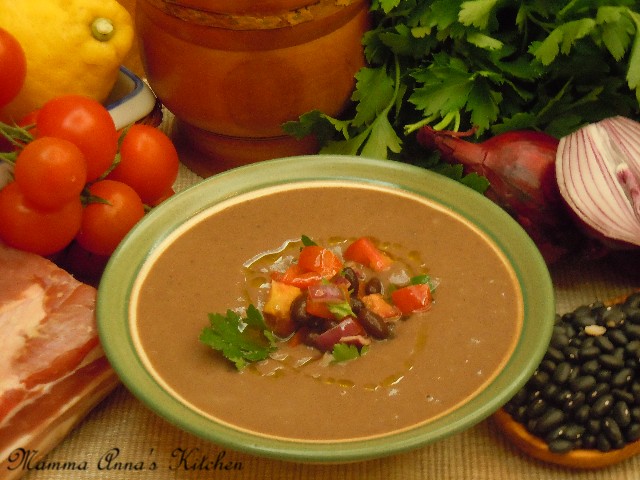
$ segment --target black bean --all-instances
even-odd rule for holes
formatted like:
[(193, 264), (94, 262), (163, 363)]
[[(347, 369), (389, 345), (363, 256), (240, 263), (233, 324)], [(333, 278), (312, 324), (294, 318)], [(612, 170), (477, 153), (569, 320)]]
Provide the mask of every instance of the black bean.
[(591, 403), (595, 402), (599, 398), (603, 395), (609, 393), (611, 389), (607, 383), (599, 383), (589, 392), (587, 396), (587, 400)]
[(537, 389), (544, 387), (544, 385), (549, 382), (550, 376), (548, 372), (537, 370), (535, 371), (528, 383), (532, 386)]
[(612, 417), (607, 417), (603, 419), (602, 426), (602, 431), (607, 437), (610, 441), (613, 448), (619, 448), (624, 445), (624, 437), (622, 432), (619, 426)]
[(365, 284), (364, 290), (365, 294), (375, 294), (382, 293), (382, 283), (379, 278), (375, 277), (369, 279)]
[(597, 439), (596, 435), (591, 434), (587, 434), (583, 436), (582, 441), (582, 448), (587, 449), (592, 449), (596, 448), (596, 445)]
[(627, 404), (623, 401), (617, 401), (614, 405), (611, 414), (612, 417), (621, 428), (625, 428), (632, 422), (631, 413)]
[(626, 309), (627, 321), (630, 323), (636, 324), (640, 324), (640, 307), (636, 307), (634, 308), (630, 308)]
[(587, 422), (585, 426), (588, 431), (593, 434), (599, 434), (602, 428), (601, 420), (599, 419), (592, 419)]
[(586, 400), (586, 396), (584, 392), (580, 391), (574, 393), (571, 397), (564, 402), (563, 408), (567, 411), (573, 411), (581, 407), (585, 404)]
[(626, 323), (624, 329), (625, 333), (627, 334), (628, 338), (635, 339), (636, 339), (640, 338), (640, 325), (638, 324)]
[(583, 374), (590, 375), (597, 373), (600, 368), (600, 365), (598, 360), (597, 359), (593, 359), (586, 362), (581, 366), (581, 371)]
[(364, 308), (365, 308), (364, 302), (359, 298), (352, 295), (349, 299), (349, 303), (352, 310), (356, 315)]
[(610, 412), (613, 407), (614, 403), (614, 397), (610, 394), (605, 394), (598, 398), (592, 405), (591, 412), (592, 416), (597, 418), (602, 417), (606, 415)]
[(609, 382), (612, 376), (612, 372), (609, 370), (605, 369), (601, 369), (595, 374), (596, 378), (599, 382)]
[(568, 346), (564, 351), (565, 357), (570, 361), (574, 361), (572, 362), (578, 361), (579, 357), (579, 348), (574, 346)]
[(570, 337), (563, 332), (563, 333), (553, 335), (550, 341), (551, 346), (562, 350), (563, 349), (569, 345)]
[(548, 443), (548, 447), (551, 452), (560, 454), (568, 452), (574, 448), (574, 442), (566, 439), (558, 438)]
[(585, 425), (590, 416), (590, 406), (585, 404), (585, 405), (580, 406), (575, 412), (573, 416), (574, 420), (580, 424)]
[(562, 437), (566, 439), (571, 441), (576, 442), (581, 438), (586, 430), (584, 426), (576, 424), (568, 424), (564, 430)]
[(351, 297), (357, 295), (359, 291), (359, 281), (358, 276), (354, 269), (350, 267), (345, 267), (342, 272), (343, 276), (348, 280), (349, 284), (349, 289), (351, 293)]
[(617, 388), (611, 390), (611, 392), (616, 400), (622, 401), (630, 405), (633, 405), (634, 401), (634, 397), (632, 393), (625, 389)]
[(568, 362), (560, 362), (557, 366), (552, 376), (552, 380), (557, 384), (564, 384), (569, 378), (572, 369), (572, 365)]
[(587, 375), (579, 377), (573, 379), (569, 384), (570, 389), (575, 392), (581, 391), (579, 392), (588, 392), (592, 390), (596, 386), (597, 382), (596, 378), (591, 375)]
[(541, 434), (545, 434), (554, 428), (560, 425), (564, 422), (565, 418), (565, 414), (562, 410), (555, 408), (550, 408), (539, 418), (535, 424), (534, 433)]
[(634, 377), (634, 373), (633, 369), (629, 368), (624, 368), (614, 374), (611, 380), (611, 386), (615, 388), (620, 388), (625, 386), (631, 382)]
[(595, 343), (602, 351), (607, 352), (612, 352), (615, 348), (614, 344), (611, 341), (608, 337), (604, 336), (599, 336), (597, 337), (596, 338)]
[(591, 345), (585, 346), (584, 343), (579, 352), (581, 362), (582, 361), (586, 361), (591, 360), (597, 358), (600, 354), (600, 348), (595, 345)]
[(545, 354), (545, 358), (549, 359), (557, 363), (561, 362), (565, 360), (565, 356), (562, 350), (553, 347), (549, 347), (546, 353)]
[(627, 442), (633, 442), (639, 440), (640, 440), (640, 423), (636, 423), (632, 424), (626, 429), (625, 434), (625, 438)]
[(611, 443), (607, 437), (604, 433), (601, 433), (597, 435), (597, 439), (596, 443), (597, 449), (601, 451), (602, 452), (607, 452), (611, 450)]
[(600, 362), (603, 367), (610, 369), (616, 370), (622, 368), (624, 365), (624, 361), (616, 355), (608, 354), (604, 354), (600, 356)]
[(532, 419), (536, 418), (542, 415), (546, 411), (548, 406), (546, 401), (542, 398), (538, 398), (530, 403), (527, 408), (526, 413), (527, 418)]
[(367, 308), (363, 308), (358, 312), (357, 317), (359, 322), (368, 334), (377, 339), (384, 339), (389, 337), (390, 331), (386, 322), (378, 315)]
[(547, 372), (551, 374), (556, 370), (556, 366), (557, 364), (553, 361), (549, 359), (544, 359), (541, 363), (538, 368)]
[(290, 316), (293, 321), (298, 324), (303, 325), (307, 325), (313, 322), (314, 317), (308, 314), (306, 310), (307, 297), (306, 294), (301, 294), (293, 301), (290, 307)]
[(542, 397), (548, 400), (555, 400), (557, 397), (560, 391), (560, 387), (559, 386), (552, 383), (547, 383), (549, 384), (544, 385), (541, 390)]
[[(631, 355), (635, 353), (640, 351), (640, 340), (635, 339), (629, 342), (625, 347), (625, 352), (627, 355)], [(637, 326), (640, 328), (640, 325)]]

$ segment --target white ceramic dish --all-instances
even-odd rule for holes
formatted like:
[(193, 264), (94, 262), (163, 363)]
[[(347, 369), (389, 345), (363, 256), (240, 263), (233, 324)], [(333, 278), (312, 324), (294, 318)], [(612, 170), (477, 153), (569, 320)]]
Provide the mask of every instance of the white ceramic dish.
[(150, 87), (140, 78), (124, 66), (121, 66), (118, 78), (106, 102), (106, 106), (113, 119), (117, 129), (120, 129), (145, 117), (152, 112), (156, 103), (156, 98)]

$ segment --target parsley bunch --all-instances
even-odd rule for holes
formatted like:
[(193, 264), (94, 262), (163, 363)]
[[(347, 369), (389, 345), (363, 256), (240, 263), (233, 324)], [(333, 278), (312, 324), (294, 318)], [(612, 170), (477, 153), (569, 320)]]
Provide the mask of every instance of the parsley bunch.
[(367, 66), (357, 73), (352, 110), (341, 118), (333, 118), (319, 111), (308, 112), (297, 121), (284, 124), (286, 132), (299, 137), (314, 133), (324, 146), (322, 152), (408, 160), (415, 154), (414, 131), (427, 124), (437, 129), (474, 130), (478, 139), (515, 129), (537, 129), (561, 138), (582, 125), (614, 115), (640, 116), (640, 14), (636, 0), (372, 0), (371, 11), (374, 27), (363, 37)]

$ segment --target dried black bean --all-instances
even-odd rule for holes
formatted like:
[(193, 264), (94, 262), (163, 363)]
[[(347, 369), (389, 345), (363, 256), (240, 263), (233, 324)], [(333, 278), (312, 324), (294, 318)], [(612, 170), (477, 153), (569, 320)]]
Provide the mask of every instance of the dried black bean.
[(571, 441), (576, 442), (581, 438), (586, 430), (584, 426), (576, 424), (569, 424), (564, 430), (562, 437), (566, 439)]
[(640, 338), (640, 326), (639, 324), (635, 324), (627, 323), (624, 328), (625, 333), (627, 334), (628, 338), (635, 339), (636, 339)]
[(526, 413), (527, 418), (532, 419), (536, 418), (540, 416), (547, 410), (548, 406), (546, 401), (542, 398), (538, 398), (532, 402), (530, 402), (527, 408)]
[(563, 384), (568, 381), (572, 369), (572, 365), (568, 362), (562, 362), (557, 365), (554, 374), (553, 372), (552, 378), (553, 382), (557, 384)]
[(578, 391), (565, 401), (562, 407), (567, 411), (573, 412), (585, 404), (586, 400), (586, 396), (584, 392)]
[(618, 356), (611, 354), (604, 354), (600, 356), (600, 362), (602, 366), (608, 369), (616, 370), (622, 368), (624, 365), (624, 361)]
[(612, 417), (621, 428), (626, 428), (631, 422), (631, 413), (627, 404), (623, 401), (617, 401), (614, 405), (611, 413)]
[(555, 453), (559, 453), (559, 454), (568, 452), (574, 448), (574, 442), (562, 438), (558, 438), (548, 443), (548, 447), (551, 452)]
[(561, 362), (565, 360), (565, 356), (562, 350), (553, 347), (549, 347), (546, 353), (545, 354), (545, 358), (549, 359), (557, 363)]
[(536, 421), (535, 426), (535, 432), (539, 434), (544, 434), (563, 423), (565, 419), (565, 414), (562, 410), (555, 408), (550, 408)]
[(604, 433), (601, 433), (597, 435), (597, 439), (596, 443), (597, 449), (603, 452), (607, 452), (611, 450), (611, 443), (607, 437)]
[(604, 336), (599, 336), (597, 337), (596, 338), (595, 343), (602, 351), (607, 352), (612, 352), (615, 348), (614, 344), (612, 342), (608, 337)]
[(572, 380), (569, 384), (570, 389), (575, 392), (588, 392), (592, 390), (596, 386), (597, 382), (596, 378), (591, 375), (581, 376), (576, 378)]
[(583, 374), (590, 375), (597, 373), (600, 368), (600, 365), (598, 360), (597, 359), (593, 359), (586, 362), (581, 366), (581, 371)]
[(592, 416), (597, 418), (602, 417), (608, 414), (612, 409), (614, 404), (614, 400), (613, 395), (609, 394), (605, 394), (598, 398), (592, 405), (591, 412)]
[[(618, 327), (624, 323), (626, 316), (623, 310), (618, 306), (613, 306), (603, 312), (602, 321), (607, 328), (613, 328)], [(615, 331), (620, 331), (618, 330), (612, 330)]]
[(611, 382), (611, 386), (615, 388), (620, 388), (625, 386), (633, 380), (634, 376), (634, 372), (632, 368), (627, 368), (622, 369), (613, 375)]
[(624, 444), (624, 437), (622, 432), (619, 426), (612, 417), (607, 417), (603, 419), (602, 426), (602, 433), (604, 433), (610, 441), (612, 447), (617, 448), (621, 448)]
[(586, 361), (590, 360), (595, 359), (600, 355), (600, 348), (595, 345), (588, 345), (586, 346), (583, 344), (579, 352), (580, 360), (582, 361)]
[(627, 428), (625, 432), (625, 438), (627, 442), (633, 442), (639, 440), (640, 440), (640, 423), (634, 423)]

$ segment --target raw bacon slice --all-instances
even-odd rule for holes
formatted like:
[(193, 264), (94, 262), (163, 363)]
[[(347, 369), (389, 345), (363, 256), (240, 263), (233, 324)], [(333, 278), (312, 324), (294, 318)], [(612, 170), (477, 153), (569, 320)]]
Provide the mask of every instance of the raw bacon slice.
[(105, 396), (114, 389), (118, 381), (100, 346), (95, 321), (96, 289), (80, 282), (45, 258), (13, 249), (0, 243), (0, 330), (2, 339), (0, 349), (0, 471), (5, 479), (18, 478), (27, 472), (11, 464), (11, 454), (19, 448), (38, 452), (38, 457), (44, 456)]

